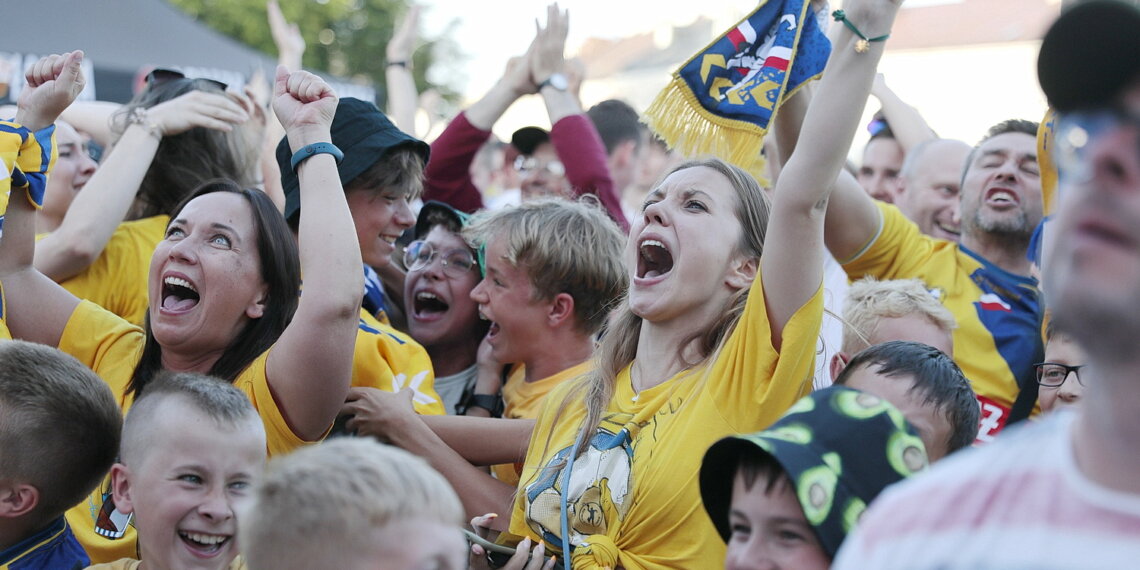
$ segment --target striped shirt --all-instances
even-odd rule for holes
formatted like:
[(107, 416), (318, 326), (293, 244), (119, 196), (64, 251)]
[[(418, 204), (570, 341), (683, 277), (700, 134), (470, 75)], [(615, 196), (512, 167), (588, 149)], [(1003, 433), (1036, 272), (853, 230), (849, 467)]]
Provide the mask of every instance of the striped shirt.
[(983, 569), (987, 568), (1082, 569), (1135, 568), (1140, 562), (1140, 496), (1111, 490), (1092, 482), (1078, 470), (1073, 454), (1072, 433), (1076, 412), (1061, 411), (1040, 422), (1013, 429), (988, 446), (963, 452), (936, 465), (928, 474), (914, 478), (888, 490), (873, 504), (839, 553), (832, 569)]

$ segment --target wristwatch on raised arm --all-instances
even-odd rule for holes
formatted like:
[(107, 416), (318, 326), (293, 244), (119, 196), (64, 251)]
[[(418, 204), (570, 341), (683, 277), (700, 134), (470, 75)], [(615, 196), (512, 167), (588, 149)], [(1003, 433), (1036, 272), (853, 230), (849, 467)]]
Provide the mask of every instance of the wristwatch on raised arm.
[(542, 91), (543, 88), (550, 86), (556, 90), (564, 92), (568, 90), (569, 86), (569, 82), (566, 76), (561, 73), (554, 73), (538, 85), (538, 91)]

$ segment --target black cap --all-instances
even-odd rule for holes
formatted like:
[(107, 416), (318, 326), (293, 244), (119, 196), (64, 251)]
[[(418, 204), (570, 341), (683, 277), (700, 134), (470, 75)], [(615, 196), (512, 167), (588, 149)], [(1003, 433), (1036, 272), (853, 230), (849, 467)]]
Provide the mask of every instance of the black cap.
[(1125, 87), (1140, 75), (1140, 8), (1118, 0), (1094, 0), (1081, 3), (1065, 11), (1050, 28), (1043, 39), (1038, 60), (1038, 74), (1040, 83), (1050, 105), (1059, 112), (1106, 105)]
[(548, 132), (540, 127), (533, 126), (529, 126), (518, 129), (514, 132), (511, 138), (511, 144), (522, 156), (530, 156), (540, 145), (550, 141), (550, 137)]
[(437, 201), (427, 201), (423, 205), (418, 215), (414, 228), (413, 239), (422, 239), (429, 233), (432, 227), (429, 222), (429, 217), (434, 212), (440, 212), (454, 220), (459, 228), (465, 227), (471, 215), (460, 211), (445, 203)]
[[(344, 153), (344, 158), (337, 167), (342, 185), (346, 186), (392, 150), (407, 147), (420, 155), (426, 165), (431, 150), (428, 144), (399, 130), (374, 104), (356, 98), (340, 98), (331, 128), (332, 143)], [(287, 138), (283, 138), (276, 149), (276, 157), (281, 173), (283, 189), (286, 197), (285, 218), (291, 221), (299, 213), (299, 179), (290, 166), (291, 153)]]

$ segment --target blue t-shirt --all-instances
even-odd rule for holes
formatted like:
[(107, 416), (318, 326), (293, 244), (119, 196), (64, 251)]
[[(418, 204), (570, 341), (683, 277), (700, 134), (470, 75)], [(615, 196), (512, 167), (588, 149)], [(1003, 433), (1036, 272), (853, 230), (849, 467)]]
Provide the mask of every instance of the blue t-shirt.
[(86, 568), (91, 561), (72, 533), (63, 516), (61, 516), (46, 528), (5, 550), (0, 553), (0, 570), (27, 570), (36, 569), (69, 570)]

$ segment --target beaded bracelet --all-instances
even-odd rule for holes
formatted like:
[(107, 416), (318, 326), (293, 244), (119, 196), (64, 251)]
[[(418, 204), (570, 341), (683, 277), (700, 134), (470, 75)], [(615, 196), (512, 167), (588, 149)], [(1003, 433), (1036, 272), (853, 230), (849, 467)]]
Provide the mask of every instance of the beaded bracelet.
[(886, 40), (890, 37), (890, 33), (871, 38), (866, 37), (846, 16), (845, 12), (842, 9), (833, 11), (832, 15), (835, 21), (841, 22), (853, 33), (860, 38), (856, 43), (855, 50), (858, 53), (865, 53), (869, 48), (869, 43), (874, 42), (882, 42)]
[(140, 126), (152, 136), (161, 141), (164, 135), (161, 128), (148, 118), (147, 108), (135, 107), (129, 113), (127, 117), (127, 123)]

